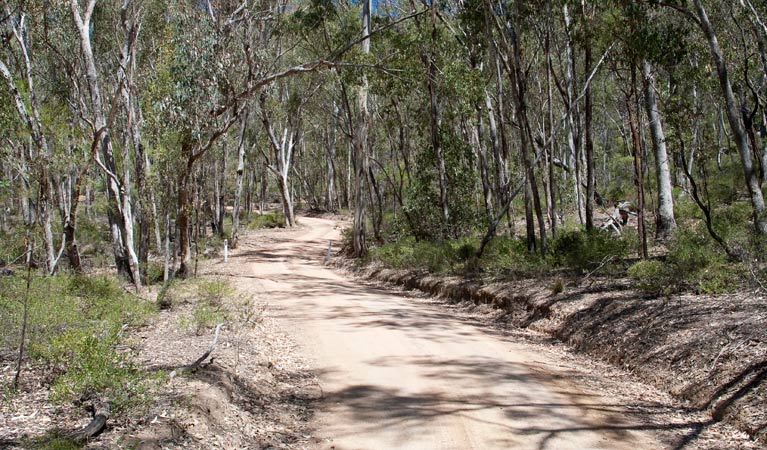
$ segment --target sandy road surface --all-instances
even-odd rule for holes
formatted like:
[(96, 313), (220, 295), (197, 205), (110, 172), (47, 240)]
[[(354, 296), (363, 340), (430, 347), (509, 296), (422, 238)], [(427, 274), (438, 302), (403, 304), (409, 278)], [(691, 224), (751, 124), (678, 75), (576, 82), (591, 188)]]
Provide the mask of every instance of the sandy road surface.
[(354, 281), (321, 265), (330, 238), (337, 241), (339, 233), (330, 219), (302, 218), (303, 230), (281, 233), (267, 243), (243, 242), (228, 264), (239, 283), (265, 297), (311, 359), (325, 395), (315, 418), (316, 448), (345, 450), (370, 449), (645, 449), (664, 448), (650, 433), (637, 432), (616, 403), (577, 386), (555, 356), (541, 354), (496, 332), (469, 324), (438, 308), (415, 304), (407, 298)]

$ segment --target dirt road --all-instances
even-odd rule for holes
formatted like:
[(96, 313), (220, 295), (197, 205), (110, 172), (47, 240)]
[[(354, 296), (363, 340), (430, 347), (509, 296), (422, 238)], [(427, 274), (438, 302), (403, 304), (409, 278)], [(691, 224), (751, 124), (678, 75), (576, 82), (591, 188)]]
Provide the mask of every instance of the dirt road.
[(573, 373), (554, 356), (514, 341), (500, 333), (468, 323), (440, 308), (415, 303), (400, 295), (350, 279), (321, 265), (330, 239), (337, 243), (340, 235), (331, 220), (302, 217), (303, 229), (270, 236), (269, 242), (245, 242), (232, 255), (227, 269), (239, 278), (238, 284), (266, 299), (312, 361), (324, 394), (316, 415), (316, 448), (341, 450), (366, 449), (644, 449), (664, 448), (651, 433), (634, 431), (643, 428), (626, 418), (624, 406), (580, 387), (573, 379)]

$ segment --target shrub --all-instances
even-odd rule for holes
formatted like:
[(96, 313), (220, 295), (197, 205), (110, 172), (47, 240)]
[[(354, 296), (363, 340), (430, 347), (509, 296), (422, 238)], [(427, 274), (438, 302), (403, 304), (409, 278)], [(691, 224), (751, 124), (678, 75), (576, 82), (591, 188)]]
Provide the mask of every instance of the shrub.
[(688, 290), (703, 293), (718, 294), (730, 291), (740, 284), (742, 271), (739, 265), (728, 261), (720, 249), (702, 234), (686, 230), (678, 230), (669, 244), (669, 251), (665, 262), (650, 260), (637, 262), (629, 268), (628, 273), (634, 280), (638, 288), (651, 293), (660, 294), (668, 294)]
[[(145, 381), (143, 376), (116, 347), (126, 328), (141, 324), (152, 309), (152, 305), (123, 291), (115, 278), (107, 276), (70, 276), (61, 274), (55, 277), (34, 277), (30, 286), (28, 311), (27, 356), (49, 369), (53, 387), (52, 398), (55, 402), (66, 402), (95, 395), (110, 397), (115, 414), (119, 414), (143, 398)], [(6, 349), (14, 349), (18, 344), (23, 314), (23, 300), (26, 296), (24, 276), (5, 277), (0, 288), (0, 321), (0, 343)]]
[(247, 225), (247, 229), (252, 230), (267, 228), (284, 228), (286, 225), (286, 219), (284, 215), (280, 210), (275, 212), (272, 212), (261, 214), (252, 215)]
[(543, 262), (539, 254), (528, 252), (524, 241), (520, 239), (503, 236), (497, 236), (488, 243), (482, 256), (481, 263), (483, 270), (495, 275), (500, 275), (512, 273), (534, 274), (540, 271), (544, 266)]
[(552, 241), (550, 247), (551, 256), (555, 265), (573, 269), (588, 270), (595, 268), (611, 257), (617, 260), (623, 259), (628, 252), (627, 243), (622, 239), (617, 239), (607, 232), (595, 231), (586, 232), (578, 230), (563, 232)]
[(24, 261), (23, 257), (26, 253), (25, 238), (25, 231), (23, 226), (18, 226), (6, 231), (0, 230), (0, 266), (9, 265), (13, 263), (23, 263)]
[(564, 292), (565, 286), (564, 282), (565, 281), (560, 278), (555, 279), (550, 286), (550, 290), (552, 295), (556, 295), (561, 293)]
[(227, 281), (222, 279), (200, 279), (197, 284), (197, 291), (198, 297), (190, 316), (183, 318), (181, 324), (184, 328), (192, 329), (196, 335), (200, 335), (206, 330), (218, 324), (227, 320), (229, 311), (225, 301), (234, 295), (235, 291)]
[(151, 261), (147, 263), (146, 272), (146, 278), (145, 283), (151, 285), (163, 282), (164, 280), (164, 264), (152, 261)]
[(413, 238), (407, 238), (393, 243), (387, 244), (371, 249), (369, 256), (370, 260), (379, 261), (388, 267), (400, 269), (417, 269), (426, 270), (432, 273), (442, 273), (452, 269), (458, 259), (457, 253), (449, 241), (420, 241), (416, 242)]
[(670, 275), (669, 268), (663, 262), (655, 260), (641, 260), (628, 268), (628, 274), (634, 280), (637, 287), (642, 290), (653, 294), (670, 293), (672, 287), (670, 284)]
[(235, 291), (233, 287), (225, 279), (217, 278), (211, 279), (201, 279), (198, 283), (198, 291), (202, 300), (212, 305), (217, 307), (222, 305), (225, 298), (232, 296)]

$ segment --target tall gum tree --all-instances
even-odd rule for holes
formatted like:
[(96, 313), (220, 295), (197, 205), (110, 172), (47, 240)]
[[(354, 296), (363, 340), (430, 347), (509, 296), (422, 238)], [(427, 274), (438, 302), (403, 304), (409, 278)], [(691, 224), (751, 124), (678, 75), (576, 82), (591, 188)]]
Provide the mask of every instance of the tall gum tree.
[(702, 0), (693, 0), (695, 15), (689, 14), (701, 29), (707, 41), (717, 74), (720, 87), (725, 103), (725, 109), (732, 134), (740, 156), (746, 186), (749, 192), (753, 213), (755, 228), (760, 235), (767, 236), (767, 209), (754, 167), (749, 140), (732, 86), (724, 53), (719, 44), (717, 36)]

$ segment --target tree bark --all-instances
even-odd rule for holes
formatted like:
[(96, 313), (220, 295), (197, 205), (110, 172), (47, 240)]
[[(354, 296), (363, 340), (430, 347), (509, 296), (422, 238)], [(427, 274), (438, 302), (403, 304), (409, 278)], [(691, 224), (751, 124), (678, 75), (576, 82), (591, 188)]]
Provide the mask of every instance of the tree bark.
[(245, 135), (247, 124), (248, 112), (246, 109), (242, 117), (242, 126), (238, 144), (238, 162), (236, 170), (235, 190), (234, 201), (232, 216), (232, 226), (229, 243), (230, 248), (234, 249), (238, 247), (239, 227), (239, 216), (243, 185), (243, 181), (245, 165), (245, 152), (246, 148), (245, 141)]
[(638, 121), (632, 103), (635, 91), (635, 69), (632, 69), (631, 84), (631, 94), (626, 96), (626, 102), (628, 117), (632, 140), (632, 149), (633, 155), (635, 184), (637, 188), (637, 227), (641, 242), (640, 247), (640, 255), (643, 259), (648, 257), (648, 253), (644, 214), (645, 205), (644, 182), (644, 169), (638, 125)]
[[(13, 33), (22, 53), (26, 86), (29, 91), (28, 101), (31, 109), (31, 116), (27, 111), (25, 102), (17, 88), (14, 79), (5, 63), (0, 60), (0, 74), (5, 80), (17, 111), (25, 127), (30, 133), (31, 139), (40, 154), (39, 175), (40, 187), (38, 201), (38, 216), (42, 226), (45, 256), (46, 273), (53, 274), (56, 269), (56, 259), (51, 222), (51, 183), (48, 171), (48, 164), (51, 154), (47, 139), (43, 130), (32, 73), (32, 64), (25, 38), (25, 31), (15, 26), (15, 19), (11, 19)], [(6, 8), (6, 14), (11, 14)]]
[(336, 147), (336, 131), (338, 124), (338, 108), (334, 101), (333, 108), (333, 112), (329, 129), (328, 130), (328, 140), (326, 150), (326, 187), (324, 203), (325, 209), (330, 212), (336, 212), (336, 198), (337, 196), (335, 184), (336, 171), (335, 169)]
[(261, 118), (272, 150), (274, 163), (267, 166), (277, 179), (282, 202), (283, 213), (284, 213), (287, 227), (295, 227), (295, 220), (294, 209), (289, 182), (289, 176), (291, 169), (295, 147), (300, 134), (301, 106), (285, 121), (281, 138), (277, 140), (272, 122), (268, 115), (266, 104), (266, 93), (260, 97), (261, 109)]
[(573, 52), (571, 25), (571, 20), (567, 5), (563, 5), (563, 16), (567, 34), (566, 45), (566, 108), (568, 128), (567, 133), (567, 140), (570, 153), (570, 165), (573, 169), (574, 181), (573, 185), (575, 198), (575, 203), (581, 225), (585, 225), (585, 217), (586, 213), (583, 198), (582, 189), (580, 132), (577, 125), (580, 121), (578, 111), (578, 107), (572, 108), (574, 97), (575, 69), (575, 60)]
[[(366, 204), (365, 185), (368, 178), (368, 130), (370, 119), (368, 104), (368, 82), (367, 77), (363, 72), (361, 85), (358, 92), (358, 119), (353, 136), (354, 164), (355, 175), (353, 192), (355, 203), (352, 231), (352, 256), (359, 258), (365, 256), (369, 249), (366, 241), (365, 218)], [(362, 31), (363, 39), (361, 44), (362, 52), (366, 54), (370, 53), (370, 18), (372, 6), (372, 0), (364, 0), (362, 15)]]
[(473, 134), (478, 162), (480, 175), (482, 184), (485, 213), (488, 220), (492, 220), (494, 215), (492, 199), (492, 187), (489, 178), (489, 171), (487, 154), (487, 150), (483, 141), (483, 120), (481, 107), (477, 104), (475, 107), (477, 120), (475, 127), (473, 127)]
[[(585, 93), (585, 149), (586, 171), (586, 189), (585, 214), (585, 224), (586, 230), (594, 229), (595, 184), (595, 162), (592, 124), (593, 106), (590, 83), (586, 86)], [(584, 2), (583, 10), (585, 33), (584, 53), (585, 59), (584, 64), (586, 72), (591, 70), (592, 62), (592, 50), (590, 24), (587, 18), (586, 7)]]
[(656, 95), (655, 80), (650, 62), (645, 59), (642, 64), (642, 69), (644, 78), (645, 106), (649, 121), (649, 127), (653, 145), (658, 191), (658, 200), (656, 222), (656, 239), (663, 241), (669, 238), (676, 227), (674, 212), (670, 170), (664, 132)]
[[(95, 0), (89, 0), (85, 12), (81, 14), (79, 0), (70, 0), (71, 11), (79, 36), (79, 41), (85, 67), (86, 76), (94, 118), (94, 132), (104, 129), (100, 139), (101, 143), (102, 169), (105, 173), (107, 182), (108, 215), (112, 238), (112, 243), (116, 266), (119, 274), (126, 276), (136, 285), (140, 285), (140, 279), (138, 271), (138, 259), (132, 246), (132, 235), (128, 237), (128, 229), (132, 226), (132, 222), (131, 205), (128, 196), (129, 192), (128, 186), (121, 185), (115, 160), (107, 117), (104, 108), (103, 97), (94, 55), (91, 44), (91, 18), (95, 5)], [(121, 90), (123, 83), (118, 83)]]
[(744, 174), (745, 182), (750, 194), (756, 231), (762, 235), (767, 235), (767, 210), (765, 203), (754, 168), (747, 135), (732, 88), (723, 52), (719, 45), (716, 35), (701, 0), (693, 0), (700, 26), (708, 42), (714, 64), (717, 71), (720, 87), (725, 101), (728, 120), (742, 163)]

